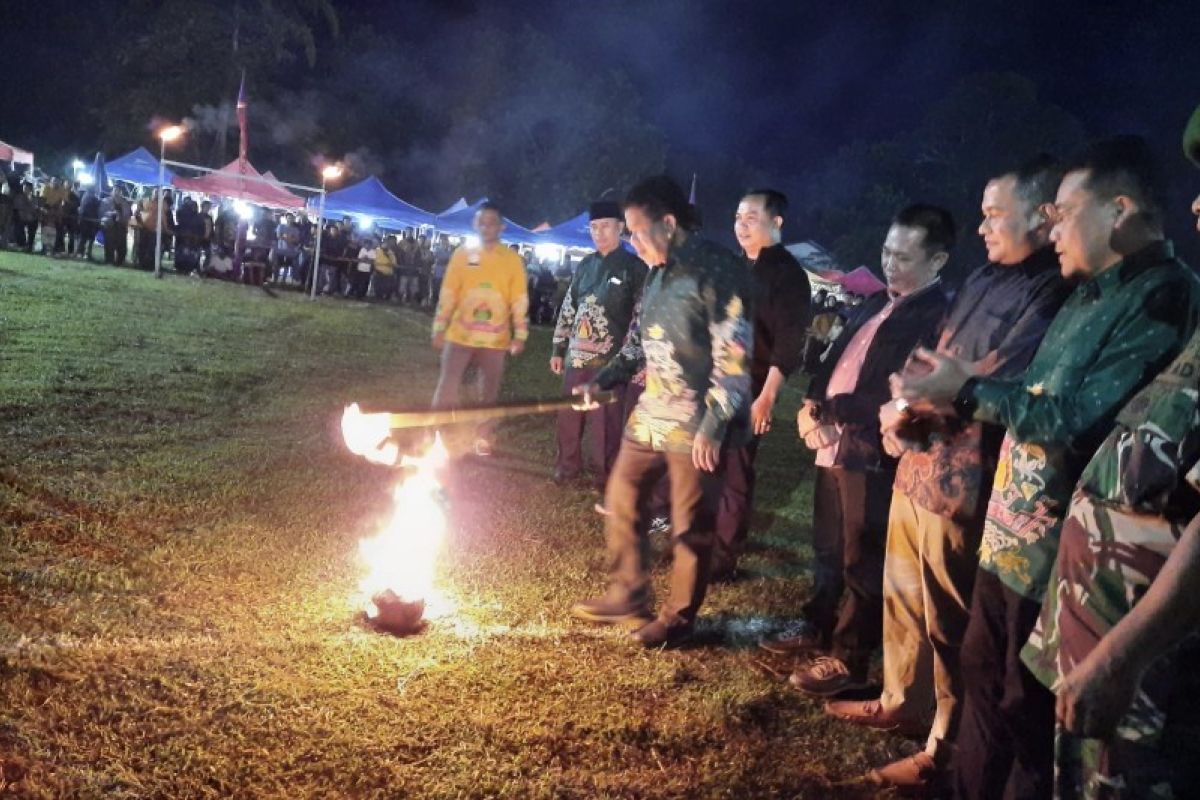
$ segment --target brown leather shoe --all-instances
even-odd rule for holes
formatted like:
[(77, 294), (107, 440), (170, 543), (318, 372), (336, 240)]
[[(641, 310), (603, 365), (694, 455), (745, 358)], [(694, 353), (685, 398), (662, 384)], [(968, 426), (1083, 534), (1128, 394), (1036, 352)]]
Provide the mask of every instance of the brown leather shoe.
[(932, 757), (923, 751), (899, 760), (880, 768), (871, 770), (867, 775), (867, 780), (876, 786), (896, 789), (905, 796), (926, 796), (933, 792), (941, 775)]
[(615, 601), (606, 596), (577, 603), (571, 609), (571, 614), (576, 618), (595, 623), (621, 625), (635, 630), (645, 625), (654, 619), (648, 608), (647, 604), (635, 601)]
[(789, 677), (789, 684), (807, 694), (824, 697), (832, 696), (844, 691), (860, 690), (867, 688), (865, 670), (853, 670), (844, 660), (831, 656), (819, 656), (807, 664), (796, 669)]
[(929, 725), (919, 720), (901, 717), (894, 711), (885, 711), (879, 699), (870, 700), (846, 700), (826, 702), (824, 709), (827, 714), (844, 721), (883, 731), (893, 731), (905, 736), (921, 737), (928, 734)]
[(693, 626), (689, 624), (670, 624), (659, 618), (632, 632), (631, 637), (645, 648), (668, 648), (676, 646), (690, 640), (694, 631)]

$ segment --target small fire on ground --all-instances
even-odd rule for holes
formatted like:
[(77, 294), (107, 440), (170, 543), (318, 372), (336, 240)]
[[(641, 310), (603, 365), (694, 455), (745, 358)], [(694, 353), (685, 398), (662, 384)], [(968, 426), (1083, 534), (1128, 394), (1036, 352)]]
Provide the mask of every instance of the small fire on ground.
[(420, 630), (424, 619), (433, 619), (451, 613), (451, 605), (435, 586), (437, 563), (446, 536), (447, 522), (441, 475), (449, 462), (448, 452), (439, 435), (420, 456), (401, 455), (395, 442), (390, 440), (389, 414), (363, 414), (355, 403), (345, 410), (342, 422), (343, 438), (351, 451), (375, 463), (402, 467), (403, 473), (393, 489), (393, 506), (390, 518), (377, 534), (360, 542), (360, 556), (368, 571), (359, 585), (367, 621), (377, 628), (400, 635)]

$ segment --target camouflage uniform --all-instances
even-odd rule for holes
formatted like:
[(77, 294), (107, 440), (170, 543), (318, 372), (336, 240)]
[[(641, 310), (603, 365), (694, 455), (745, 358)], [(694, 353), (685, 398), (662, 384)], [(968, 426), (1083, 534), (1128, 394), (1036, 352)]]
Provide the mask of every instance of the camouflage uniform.
[[(1154, 580), (1189, 522), (1200, 510), (1200, 335), (1194, 336), (1173, 364), (1123, 407), (1114, 429), (1085, 469), (1063, 525), (1060, 546), (1041, 616), (1021, 656), (1046, 687), (1072, 671), (1128, 612)], [(1067, 798), (1174, 798), (1194, 791), (1196, 776), (1183, 773), (1200, 769), (1200, 677), (1195, 676), (1200, 636), (1194, 636), (1154, 664), (1140, 683), (1133, 705), (1110, 740), (1082, 739), (1059, 727), (1056, 738), (1056, 796)]]

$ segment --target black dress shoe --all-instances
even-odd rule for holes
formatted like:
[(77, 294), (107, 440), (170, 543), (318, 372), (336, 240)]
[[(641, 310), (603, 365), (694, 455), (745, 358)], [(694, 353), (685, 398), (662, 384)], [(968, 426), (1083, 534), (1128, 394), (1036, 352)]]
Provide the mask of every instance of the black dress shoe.
[(644, 603), (614, 601), (604, 597), (579, 602), (571, 608), (571, 614), (577, 618), (598, 624), (619, 624), (639, 628), (644, 626), (652, 620), (653, 616)]
[(686, 642), (692, 638), (695, 628), (690, 624), (670, 624), (661, 619), (656, 619), (631, 633), (633, 639), (646, 648), (674, 647)]

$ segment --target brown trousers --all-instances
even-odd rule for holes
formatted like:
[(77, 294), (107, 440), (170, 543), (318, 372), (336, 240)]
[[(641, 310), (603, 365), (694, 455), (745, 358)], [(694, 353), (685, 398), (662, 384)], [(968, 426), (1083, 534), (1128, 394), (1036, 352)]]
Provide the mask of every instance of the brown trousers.
[(669, 594), (658, 615), (668, 625), (689, 625), (693, 623), (706, 593), (714, 532), (716, 509), (720, 494), (724, 459), (715, 474), (703, 472), (693, 465), (691, 453), (660, 452), (625, 437), (607, 484), (605, 504), (610, 513), (606, 518), (606, 535), (610, 566), (610, 597), (621, 601), (650, 602), (650, 543), (647, 531), (654, 488), (665, 474), (669, 483), (673, 560)]

